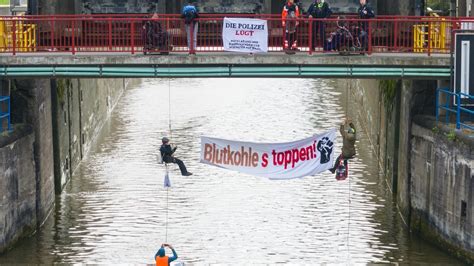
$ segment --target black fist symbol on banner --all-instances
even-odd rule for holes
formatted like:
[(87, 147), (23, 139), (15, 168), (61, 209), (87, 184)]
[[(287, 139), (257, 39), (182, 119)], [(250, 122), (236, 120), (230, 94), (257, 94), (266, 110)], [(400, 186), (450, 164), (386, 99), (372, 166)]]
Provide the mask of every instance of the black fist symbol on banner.
[(321, 155), (321, 158), (320, 163), (323, 164), (330, 162), (331, 155), (333, 148), (334, 144), (328, 137), (324, 137), (323, 139), (318, 142), (317, 146), (317, 150), (320, 151)]

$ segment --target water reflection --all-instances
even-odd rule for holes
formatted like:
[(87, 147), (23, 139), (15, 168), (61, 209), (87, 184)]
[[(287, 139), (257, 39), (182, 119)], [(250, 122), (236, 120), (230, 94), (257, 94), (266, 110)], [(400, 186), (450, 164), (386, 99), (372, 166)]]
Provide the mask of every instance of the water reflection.
[[(273, 181), (199, 164), (200, 136), (204, 135), (229, 139), (250, 141), (283, 142), (303, 138), (335, 127), (345, 115), (340, 103), (344, 101), (345, 95), (330, 82), (323, 80), (277, 79), (203, 79), (179, 80), (153, 79), (144, 81), (140, 87), (128, 91), (118, 105), (96, 149), (82, 164), (63, 194), (58, 197), (55, 211), (41, 231), (31, 239), (23, 241), (13, 250), (0, 258), (0, 263), (153, 263), (153, 256), (160, 244), (165, 241), (166, 191), (163, 187), (164, 167), (156, 163), (161, 136), (168, 135), (179, 145), (178, 156), (185, 161), (193, 176), (181, 177), (177, 167), (173, 167), (171, 178), (173, 186), (169, 194), (169, 212), (168, 241), (176, 247), (181, 261), (186, 263), (253, 264), (295, 263), (302, 264), (321, 263), (342, 264), (394, 262), (415, 263), (459, 263), (440, 251), (407, 234), (393, 204), (367, 140), (360, 129), (358, 146), (359, 156), (350, 163), (351, 179), (338, 183), (330, 173), (296, 180)], [(168, 131), (170, 117), (172, 132)]]

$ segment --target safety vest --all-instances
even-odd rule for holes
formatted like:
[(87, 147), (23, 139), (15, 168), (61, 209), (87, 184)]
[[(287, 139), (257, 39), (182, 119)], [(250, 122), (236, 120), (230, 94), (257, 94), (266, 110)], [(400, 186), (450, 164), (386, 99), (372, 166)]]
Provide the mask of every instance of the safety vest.
[(161, 257), (157, 256), (155, 259), (156, 262), (156, 266), (167, 266), (169, 265), (168, 261), (168, 257), (167, 256)]

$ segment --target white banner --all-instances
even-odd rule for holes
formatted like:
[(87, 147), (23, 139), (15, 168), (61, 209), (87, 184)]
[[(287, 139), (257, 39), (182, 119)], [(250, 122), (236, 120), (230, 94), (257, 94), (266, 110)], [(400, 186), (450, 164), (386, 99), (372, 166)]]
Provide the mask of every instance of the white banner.
[(286, 179), (299, 178), (310, 175), (315, 175), (331, 168), (334, 160), (338, 155), (334, 150), (334, 142), (336, 135), (336, 128), (328, 132), (298, 141), (286, 143), (268, 144), (264, 144), (248, 142), (240, 142), (214, 138), (205, 137), (201, 137), (201, 162), (207, 164), (216, 166), (249, 174), (274, 179)]
[(225, 17), (223, 23), (223, 31), (222, 35), (223, 37), (224, 51), (230, 51), (252, 53), (268, 52), (268, 29), (266, 20), (243, 18), (229, 18)]

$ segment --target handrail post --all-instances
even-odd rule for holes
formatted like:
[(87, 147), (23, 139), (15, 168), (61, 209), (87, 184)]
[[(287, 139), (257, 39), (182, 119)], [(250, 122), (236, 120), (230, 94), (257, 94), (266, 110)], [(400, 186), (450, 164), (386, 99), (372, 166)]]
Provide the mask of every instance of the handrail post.
[(131, 54), (135, 54), (135, 49), (134, 51), (135, 42), (134, 44), (135, 38), (134, 38), (135, 36), (135, 31), (134, 24), (135, 26), (133, 19), (131, 22)]
[(110, 16), (108, 19), (109, 24), (108, 22), (108, 38), (109, 46), (109, 50), (112, 50), (112, 19)]
[(367, 35), (368, 49), (367, 53), (370, 55), (372, 54), (372, 37), (371, 30), (372, 32), (371, 27), (371, 20), (368, 20)]
[[(398, 47), (398, 21), (394, 21), (395, 25), (394, 23), (394, 27), (393, 44), (393, 49), (396, 51)], [(415, 33), (415, 30), (414, 31)]]
[(190, 54), (194, 54), (195, 53), (194, 40), (194, 21), (191, 21), (190, 24), (189, 28), (190, 32), (190, 40), (188, 40), (189, 46), (189, 52)]
[(71, 39), (72, 44), (71, 42), (72, 48), (72, 54), (75, 55), (75, 21), (73, 18), (72, 23), (71, 31), (72, 30), (71, 36), (72, 40)]
[[(316, 44), (313, 44), (313, 18), (309, 18), (309, 39), (308, 43), (309, 47), (309, 55), (312, 55), (313, 51), (313, 46)], [(323, 38), (324, 40), (324, 37)], [(324, 47), (324, 44), (323, 45)]]
[(50, 33), (51, 41), (51, 50), (54, 51), (54, 44), (55, 32), (54, 28), (56, 23), (55, 22), (54, 17), (53, 20), (51, 22), (51, 35)]
[(459, 130), (461, 128), (460, 123), (461, 125), (460, 121), (461, 113), (461, 93), (457, 93), (456, 98), (457, 96), (457, 104), (456, 121), (456, 129)]
[(436, 104), (435, 103), (436, 108), (436, 124), (438, 124), (439, 118), (439, 101), (440, 89), (438, 89), (440, 88), (436, 89), (436, 100), (435, 98)]
[(7, 130), (10, 131), (11, 129), (11, 99), (9, 94), (7, 102), (8, 109), (7, 126)]
[(15, 19), (11, 22), (13, 22), (12, 31), (12, 49), (13, 55), (16, 55), (16, 21)]
[(429, 21), (428, 24), (428, 46), (427, 48), (428, 52), (428, 56), (431, 56), (431, 21)]

